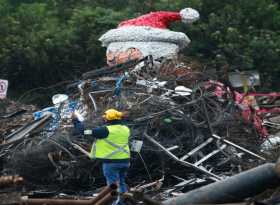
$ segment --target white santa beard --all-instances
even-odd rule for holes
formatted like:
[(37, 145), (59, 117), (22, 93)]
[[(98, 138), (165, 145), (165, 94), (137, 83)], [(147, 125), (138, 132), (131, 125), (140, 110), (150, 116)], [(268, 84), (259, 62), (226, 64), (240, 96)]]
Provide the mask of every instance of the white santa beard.
[(115, 29), (110, 30), (101, 36), (99, 39), (102, 43), (103, 44), (101, 45), (106, 47), (110, 45), (108, 44), (119, 42), (146, 42), (144, 43), (151, 42), (159, 42), (175, 44), (181, 49), (187, 46), (190, 42), (190, 40), (187, 35), (181, 32), (177, 32), (171, 31), (167, 29), (162, 29), (154, 28), (143, 26), (125, 26), (127, 27), (123, 27)]
[(110, 43), (108, 47), (107, 48), (107, 53), (117, 53), (124, 52), (131, 48), (135, 48), (139, 49), (142, 54), (142, 56), (145, 56), (152, 55), (154, 59), (157, 59), (161, 57), (168, 58), (172, 58), (176, 57), (179, 51), (179, 47), (177, 44), (164, 42), (138, 42), (131, 41), (127, 42), (118, 42)]

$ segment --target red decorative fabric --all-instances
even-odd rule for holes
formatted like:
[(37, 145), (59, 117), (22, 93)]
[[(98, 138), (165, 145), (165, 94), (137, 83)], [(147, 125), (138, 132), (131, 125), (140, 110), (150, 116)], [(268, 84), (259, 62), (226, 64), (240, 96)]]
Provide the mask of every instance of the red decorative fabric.
[(133, 26), (147, 26), (155, 28), (159, 28), (164, 29), (168, 27), (171, 22), (181, 20), (181, 17), (179, 13), (177, 12), (157, 11), (159, 12), (152, 12), (148, 14), (141, 16), (137, 17), (137, 18), (124, 21), (119, 24), (118, 27)]

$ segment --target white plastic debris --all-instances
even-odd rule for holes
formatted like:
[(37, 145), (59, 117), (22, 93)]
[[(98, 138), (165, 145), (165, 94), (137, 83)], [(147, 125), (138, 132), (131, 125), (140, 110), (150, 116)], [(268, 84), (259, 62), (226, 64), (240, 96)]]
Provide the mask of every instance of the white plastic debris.
[(67, 95), (63, 94), (57, 94), (53, 96), (52, 99), (53, 104), (56, 105), (61, 103), (67, 101), (69, 97)]
[(175, 89), (175, 93), (182, 96), (187, 96), (191, 95), (192, 91), (191, 89), (184, 86), (177, 86)]

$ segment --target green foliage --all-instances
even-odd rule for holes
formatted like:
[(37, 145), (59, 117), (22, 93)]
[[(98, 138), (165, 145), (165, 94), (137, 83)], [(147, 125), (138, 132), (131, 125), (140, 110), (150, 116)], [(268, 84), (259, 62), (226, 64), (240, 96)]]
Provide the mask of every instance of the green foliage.
[[(201, 13), (202, 18), (199, 23), (191, 27), (188, 33), (192, 40), (192, 47), (186, 52), (190, 55), (199, 55), (215, 62), (222, 60), (224, 64), (233, 69), (243, 70), (256, 69), (260, 71), (263, 76), (273, 75), (274, 79), (270, 86), (278, 87), (280, 64), (279, 58), (280, 38), (279, 22), (280, 14), (279, 5), (270, 0), (236, 1), (207, 1), (203, 1)], [(266, 78), (262, 81), (267, 82)]]
[(174, 24), (171, 29), (184, 32), (189, 36), (192, 42), (189, 48), (184, 51), (186, 55), (197, 56), (217, 67), (225, 65), (231, 68), (241, 70), (256, 69), (266, 76), (272, 75), (271, 86), (279, 86), (280, 61), (279, 57), (280, 51), (280, 10), (278, 1), (268, 0), (254, 0), (250, 1), (238, 0), (187, 0), (179, 0), (175, 1), (167, 0), (120, 0), (116, 1), (106, 0), (97, 0), (93, 1), (87, 0), (0, 0), (0, 77), (9, 79), (13, 88), (27, 89), (52, 84), (60, 81), (79, 78), (81, 73), (105, 64), (105, 48), (102, 48), (98, 38), (106, 31), (117, 26), (120, 21), (141, 15), (151, 11), (160, 10), (178, 11), (183, 8), (190, 7), (197, 9), (201, 15), (201, 19), (192, 25), (187, 26), (180, 23)]

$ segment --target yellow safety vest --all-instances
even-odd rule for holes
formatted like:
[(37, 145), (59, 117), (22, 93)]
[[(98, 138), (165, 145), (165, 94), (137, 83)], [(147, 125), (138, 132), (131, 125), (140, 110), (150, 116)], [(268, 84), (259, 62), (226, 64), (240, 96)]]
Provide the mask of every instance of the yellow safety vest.
[(130, 157), (130, 151), (129, 149), (128, 142), (130, 134), (130, 130), (127, 126), (118, 124), (119, 125), (111, 125), (107, 126), (108, 132), (109, 130), (109, 136), (108, 134), (107, 138), (101, 139), (97, 139), (95, 143), (94, 142), (91, 150), (90, 157), (90, 158), (95, 159), (93, 158), (102, 159), (129, 159)]

